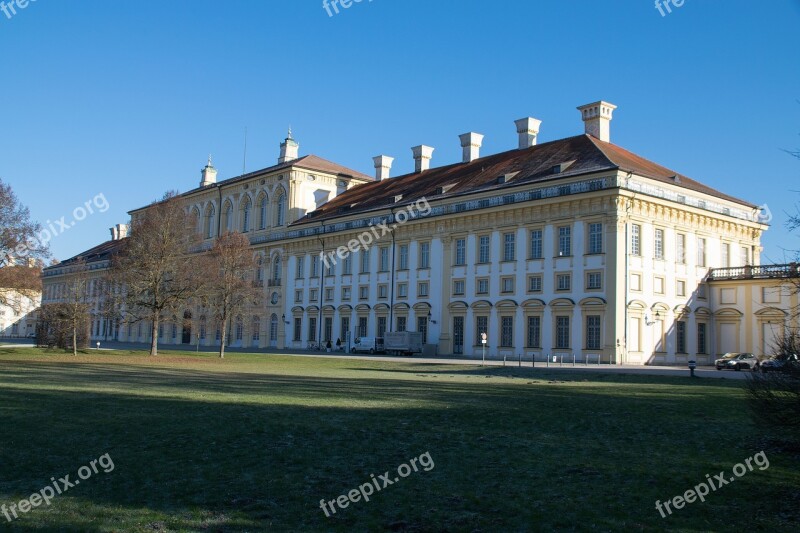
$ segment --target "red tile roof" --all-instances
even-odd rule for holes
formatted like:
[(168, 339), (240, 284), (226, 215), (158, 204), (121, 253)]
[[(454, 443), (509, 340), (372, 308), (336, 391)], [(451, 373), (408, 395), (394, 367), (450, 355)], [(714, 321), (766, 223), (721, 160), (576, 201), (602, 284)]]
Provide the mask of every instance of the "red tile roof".
[[(581, 135), (534, 146), (526, 149), (509, 151), (484, 157), (469, 163), (459, 163), (376, 182), (359, 185), (338, 196), (292, 225), (301, 225), (338, 216), (345, 216), (391, 206), (396, 196), (402, 195), (404, 204), (423, 197), (430, 198), (441, 195), (444, 187), (448, 195), (485, 191), (523, 184), (551, 182), (581, 175), (612, 170), (629, 171), (639, 175), (751, 207), (756, 207), (751, 204), (724, 194), (610, 143), (603, 142), (589, 135)], [(498, 177), (513, 174), (505, 183), (498, 183)], [(555, 172), (554, 167), (561, 165), (561, 172)]]

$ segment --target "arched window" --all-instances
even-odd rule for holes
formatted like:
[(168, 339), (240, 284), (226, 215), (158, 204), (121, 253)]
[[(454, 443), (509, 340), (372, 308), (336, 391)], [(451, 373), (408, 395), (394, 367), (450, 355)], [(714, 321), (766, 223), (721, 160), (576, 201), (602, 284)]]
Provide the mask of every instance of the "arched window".
[(192, 218), (194, 225), (194, 229), (197, 234), (203, 234), (203, 229), (202, 220), (199, 209), (195, 207), (192, 211)]
[(209, 205), (206, 211), (206, 238), (213, 238), (215, 230), (215, 210), (213, 205)]
[(243, 204), (242, 209), (242, 232), (245, 233), (250, 231), (251, 213), (251, 204), (250, 199), (246, 197)]
[(278, 335), (278, 318), (276, 314), (272, 314), (270, 322), (270, 341), (277, 341)]
[(281, 226), (285, 224), (286, 200), (286, 195), (282, 192), (280, 192), (276, 204), (276, 225)]
[(259, 201), (258, 207), (259, 211), (259, 218), (258, 227), (260, 231), (266, 229), (267, 223), (267, 207), (268, 199), (266, 195), (262, 195)]
[(242, 318), (241, 316), (237, 316), (235, 326), (235, 340), (240, 342), (243, 338), (243, 327), (244, 327)]
[(205, 340), (206, 338), (206, 319), (205, 315), (200, 317), (199, 330), (199, 336), (200, 340)]
[(231, 203), (227, 202), (224, 209), (222, 222), (223, 224), (223, 229), (227, 232), (231, 232), (233, 228), (232, 226), (233, 220), (233, 209)]
[(256, 277), (256, 281), (258, 285), (263, 285), (264, 275), (263, 256), (259, 255), (257, 260)]
[(273, 261), (272, 277), (273, 281), (278, 282), (282, 279), (282, 266), (281, 259), (278, 254)]
[(256, 342), (260, 340), (260, 317), (256, 315), (257, 316), (253, 316), (252, 323), (252, 340)]

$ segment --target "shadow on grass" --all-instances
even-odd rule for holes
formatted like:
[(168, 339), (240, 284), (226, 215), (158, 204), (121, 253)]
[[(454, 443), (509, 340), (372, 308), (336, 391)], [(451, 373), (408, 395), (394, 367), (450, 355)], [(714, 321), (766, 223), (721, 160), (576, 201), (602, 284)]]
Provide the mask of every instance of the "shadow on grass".
[[(276, 530), (501, 530), (595, 528), (602, 530), (665, 528), (653, 502), (673, 497), (702, 480), (705, 473), (727, 469), (755, 452), (746, 448), (753, 429), (740, 414), (744, 402), (729, 383), (714, 382), (701, 389), (684, 379), (649, 376), (576, 374), (572, 382), (551, 384), (532, 375), (530, 381), (512, 382), (445, 370), (434, 380), (430, 370), (341, 369), (348, 377), (280, 375), (102, 364), (16, 363), (0, 369), (0, 503), (25, 497), (47, 484), (51, 476), (61, 477), (107, 452), (115, 461), (115, 471), (93, 477), (57, 500), (47, 509), (36, 509), (14, 524), (20, 530), (130, 531), (177, 530), (247, 531)], [(734, 520), (743, 527), (780, 529), (784, 524), (768, 511), (799, 476), (776, 459), (770, 470), (741, 478), (738, 487), (670, 518), (671, 524), (690, 531), (699, 522), (706, 529), (724, 529)], [(319, 499), (330, 500), (427, 451), (436, 465), (430, 472), (419, 472), (327, 519), (319, 507)], [(447, 381), (445, 374), (476, 379)], [(553, 379), (567, 382), (561, 371)]]

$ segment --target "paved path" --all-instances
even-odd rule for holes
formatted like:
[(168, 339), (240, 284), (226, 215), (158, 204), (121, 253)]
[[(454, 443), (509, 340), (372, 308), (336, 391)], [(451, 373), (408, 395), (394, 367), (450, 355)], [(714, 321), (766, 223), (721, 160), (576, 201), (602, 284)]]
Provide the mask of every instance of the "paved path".
[[(226, 348), (226, 352), (264, 354), (273, 354), (300, 357), (399, 362), (423, 364), (436, 364), (477, 366), (481, 364), (481, 359), (449, 356), (425, 357), (405, 357), (317, 352), (290, 350), (261, 350), (254, 352), (250, 349)], [(689, 376), (689, 370), (685, 367), (677, 366), (602, 365), (592, 364), (588, 365), (567, 363), (562, 365), (537, 362), (534, 368), (562, 371), (574, 371), (625, 374), (659, 375), (670, 376)], [(703, 378), (734, 379), (746, 379), (749, 371), (718, 371), (711, 367), (706, 366), (696, 369), (696, 376)], [(149, 350), (149, 344), (135, 343), (101, 342), (101, 350), (119, 349), (124, 350)], [(185, 345), (159, 345), (159, 351), (193, 351), (192, 347)], [(10, 341), (14, 344), (1, 345), (0, 348), (6, 348), (23, 346), (32, 347), (34, 343), (22, 339), (18, 342)], [(503, 361), (487, 357), (486, 366), (498, 367), (504, 365)], [(510, 368), (520, 368), (519, 362), (515, 360), (504, 363)], [(212, 347), (201, 347), (202, 353), (212, 353), (217, 350)], [(531, 369), (531, 361), (521, 363), (521, 367)]]

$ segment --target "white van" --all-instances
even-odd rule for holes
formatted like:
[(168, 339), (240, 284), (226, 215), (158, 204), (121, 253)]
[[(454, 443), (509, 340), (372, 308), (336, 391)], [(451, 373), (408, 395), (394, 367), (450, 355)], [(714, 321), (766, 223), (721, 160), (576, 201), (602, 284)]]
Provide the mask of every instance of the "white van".
[(360, 337), (356, 339), (354, 344), (351, 349), (351, 353), (367, 353), (373, 354), (385, 351), (384, 350), (384, 342), (383, 338), (367, 337)]

